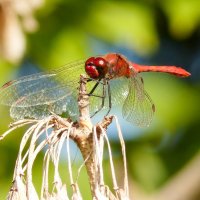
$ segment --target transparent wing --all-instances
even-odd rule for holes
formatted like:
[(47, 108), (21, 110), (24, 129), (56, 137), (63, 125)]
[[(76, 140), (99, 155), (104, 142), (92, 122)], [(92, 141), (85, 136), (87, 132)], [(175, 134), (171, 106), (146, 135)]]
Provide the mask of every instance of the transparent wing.
[(128, 121), (135, 124), (136, 125), (143, 127), (149, 126), (153, 118), (154, 110), (155, 112), (155, 107), (150, 97), (144, 89), (143, 79), (137, 74), (133, 73), (132, 71), (132, 75), (129, 81), (129, 92), (127, 97), (124, 103), (122, 111), (123, 115), (124, 118)]
[(80, 74), (84, 73), (84, 61), (75, 61), (77, 62), (70, 63), (60, 68), (50, 71), (46, 73), (40, 73), (27, 76), (9, 82), (4, 85), (0, 90), (0, 104), (2, 104), (10, 106), (10, 113), (12, 118), (17, 119), (22, 119), (27, 117), (39, 119), (49, 115), (52, 112), (59, 114), (66, 111), (72, 116), (77, 114), (78, 110), (76, 103)]
[(119, 78), (111, 80), (110, 82), (111, 92), (111, 96), (112, 104), (113, 106), (117, 105), (121, 105), (122, 106), (128, 94), (128, 87), (129, 79), (128, 79), (125, 77), (119, 77)]

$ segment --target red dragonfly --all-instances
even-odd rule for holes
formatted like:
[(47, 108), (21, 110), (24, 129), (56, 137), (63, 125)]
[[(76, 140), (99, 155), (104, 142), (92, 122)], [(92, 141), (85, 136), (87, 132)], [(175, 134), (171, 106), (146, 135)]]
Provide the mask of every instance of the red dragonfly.
[(50, 115), (52, 111), (57, 114), (61, 114), (66, 111), (71, 118), (78, 116), (77, 98), (78, 90), (77, 90), (80, 74), (87, 73), (88, 77), (88, 81), (87, 85), (90, 97), (90, 110), (94, 115), (104, 107), (108, 107), (107, 115), (110, 111), (111, 105), (123, 103), (122, 113), (126, 120), (139, 126), (148, 126), (151, 122), (155, 111), (155, 107), (150, 97), (145, 90), (143, 80), (138, 73), (151, 71), (156, 72), (166, 72), (181, 77), (186, 77), (190, 75), (190, 73), (180, 67), (170, 66), (150, 66), (140, 65), (127, 60), (123, 55), (115, 53), (109, 53), (99, 57), (90, 57), (89, 59), (70, 63), (60, 68), (44, 73), (39, 73), (27, 76), (8, 82), (1, 87), (0, 92), (0, 103), (6, 105), (10, 106), (10, 114), (13, 119), (21, 119), (28, 118), (41, 119)]

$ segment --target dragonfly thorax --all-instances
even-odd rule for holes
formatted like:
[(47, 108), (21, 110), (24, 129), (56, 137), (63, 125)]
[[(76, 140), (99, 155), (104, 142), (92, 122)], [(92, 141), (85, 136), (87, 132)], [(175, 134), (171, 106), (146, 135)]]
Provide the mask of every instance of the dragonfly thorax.
[(130, 64), (126, 58), (120, 54), (114, 53), (109, 53), (102, 57), (107, 61), (108, 68), (108, 72), (107, 77), (108, 75), (109, 79), (112, 79), (120, 77), (130, 77)]

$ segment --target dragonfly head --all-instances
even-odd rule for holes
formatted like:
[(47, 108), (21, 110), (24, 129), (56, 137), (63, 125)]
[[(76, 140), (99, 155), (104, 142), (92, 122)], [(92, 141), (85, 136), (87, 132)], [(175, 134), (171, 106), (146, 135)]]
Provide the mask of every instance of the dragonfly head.
[(104, 78), (108, 70), (108, 68), (107, 63), (105, 59), (101, 57), (90, 57), (85, 63), (85, 70), (89, 77), (95, 79)]

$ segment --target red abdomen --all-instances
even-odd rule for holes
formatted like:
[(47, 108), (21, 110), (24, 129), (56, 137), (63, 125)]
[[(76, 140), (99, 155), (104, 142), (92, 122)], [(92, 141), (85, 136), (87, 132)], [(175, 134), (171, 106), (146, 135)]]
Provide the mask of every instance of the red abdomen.
[(161, 72), (168, 73), (181, 77), (186, 77), (191, 75), (191, 74), (182, 68), (174, 66), (147, 66), (141, 65), (134, 63), (132, 63), (132, 65), (136, 72), (140, 73), (141, 72)]

